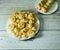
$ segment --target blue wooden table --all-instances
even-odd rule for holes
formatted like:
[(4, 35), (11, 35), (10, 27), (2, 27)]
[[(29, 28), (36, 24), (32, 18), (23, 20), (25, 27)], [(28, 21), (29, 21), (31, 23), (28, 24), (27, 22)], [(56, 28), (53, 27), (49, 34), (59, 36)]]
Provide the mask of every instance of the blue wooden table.
[[(13, 48), (18, 49), (18, 48), (21, 49), (60, 49), (60, 5), (59, 6), (58, 10), (54, 13), (49, 15), (44, 15), (39, 13), (35, 11), (35, 8), (34, 8), (38, 1), (39, 0), (0, 0), (0, 49), (15, 49)], [(38, 34), (35, 39), (33, 39), (26, 41), (20, 41), (15, 39), (11, 39), (13, 38), (9, 36), (6, 29), (6, 25), (9, 17), (13, 12), (20, 11), (21, 10), (34, 10), (32, 11), (36, 12), (37, 16), (38, 15), (41, 25), (39, 26), (41, 26), (39, 31)], [(57, 0), (58, 4), (60, 4), (60, 3), (60, 0)]]

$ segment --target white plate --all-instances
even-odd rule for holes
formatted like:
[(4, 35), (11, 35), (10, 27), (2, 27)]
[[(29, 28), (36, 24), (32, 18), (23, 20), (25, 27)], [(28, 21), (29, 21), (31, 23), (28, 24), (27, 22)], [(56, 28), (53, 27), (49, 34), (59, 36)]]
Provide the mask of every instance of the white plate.
[(55, 2), (47, 13), (45, 13), (41, 10), (38, 9), (37, 6), (35, 7), (37, 11), (43, 14), (51, 14), (55, 12), (58, 8), (58, 4), (59, 3)]
[[(12, 32), (8, 29), (8, 25), (10, 24), (9, 18), (6, 26), (7, 32), (9, 36), (15, 39), (22, 40), (27, 40), (32, 38), (36, 36), (25, 38), (19, 38), (14, 36)], [(37, 21), (36, 21), (38, 25), (36, 30), (35, 35), (38, 33), (40, 26), (40, 22), (37, 16), (35, 14), (35, 17)], [(23, 9), (23, 11), (24, 11), (24, 10)]]

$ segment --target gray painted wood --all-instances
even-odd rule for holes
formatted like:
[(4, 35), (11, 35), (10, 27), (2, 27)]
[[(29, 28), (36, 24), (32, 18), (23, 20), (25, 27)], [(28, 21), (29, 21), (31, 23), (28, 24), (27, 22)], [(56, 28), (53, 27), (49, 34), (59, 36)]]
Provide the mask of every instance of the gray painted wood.
[[(2, 49), (7, 48), (5, 49), (9, 48), (13, 49), (11, 48), (15, 48), (18, 49), (16, 48), (25, 49), (60, 49), (60, 0), (57, 0), (58, 4), (59, 4), (59, 8), (58, 9), (55, 13), (48, 15), (44, 15), (37, 12), (36, 12), (34, 8), (38, 1), (39, 0), (0, 0), (0, 49), (4, 48)], [(36, 14), (40, 21), (41, 25), (40, 29), (36, 37), (36, 38), (26, 41), (21, 41), (14, 39), (8, 35), (10, 33), (7, 33), (6, 29), (6, 25), (9, 17), (13, 12), (20, 11), (21, 10), (33, 10)]]
[[(20, 41), (16, 39), (11, 38), (13, 37), (8, 36), (7, 32), (5, 31), (1, 31), (3, 32), (0, 32), (1, 33), (0, 38), (0, 49), (1, 47), (4, 48), (14, 48), (27, 49), (47, 49), (45, 48), (50, 49), (60, 49), (60, 31), (43, 31), (39, 32), (39, 36), (38, 34), (35, 39), (33, 39), (26, 41)], [(4, 34), (4, 35), (3, 36), (3, 34)]]

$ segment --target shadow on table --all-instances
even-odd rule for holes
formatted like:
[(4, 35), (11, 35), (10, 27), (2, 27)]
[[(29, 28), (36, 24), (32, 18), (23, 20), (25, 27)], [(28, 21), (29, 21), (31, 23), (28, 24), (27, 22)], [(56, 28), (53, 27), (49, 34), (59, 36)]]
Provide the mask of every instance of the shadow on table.
[(37, 16), (40, 22), (40, 27), (38, 32), (35, 38), (39, 38), (43, 36), (43, 32), (42, 34), (44, 27), (44, 19), (43, 19), (41, 14), (39, 13), (37, 13)]

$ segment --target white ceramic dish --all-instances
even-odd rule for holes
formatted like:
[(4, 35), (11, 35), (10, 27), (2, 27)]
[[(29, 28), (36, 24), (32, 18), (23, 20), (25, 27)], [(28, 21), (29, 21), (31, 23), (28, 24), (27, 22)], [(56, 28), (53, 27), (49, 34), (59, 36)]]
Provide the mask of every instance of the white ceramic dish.
[(51, 14), (55, 12), (58, 8), (58, 4), (59, 3), (55, 2), (47, 13), (45, 13), (41, 10), (38, 9), (37, 6), (35, 8), (37, 11), (43, 14)]
[[(7, 32), (9, 36), (19, 40), (27, 40), (33, 38), (33, 37), (24, 38), (24, 39), (21, 38), (18, 38), (13, 35), (13, 33), (8, 29), (8, 24), (9, 24), (9, 18), (7, 23), (7, 26), (6, 27), (7, 27)], [(39, 19), (37, 18), (37, 16), (35, 16), (36, 17), (37, 23), (38, 25), (35, 33), (35, 35), (37, 34), (40, 27), (40, 22)], [(34, 37), (35, 37), (35, 36)]]

